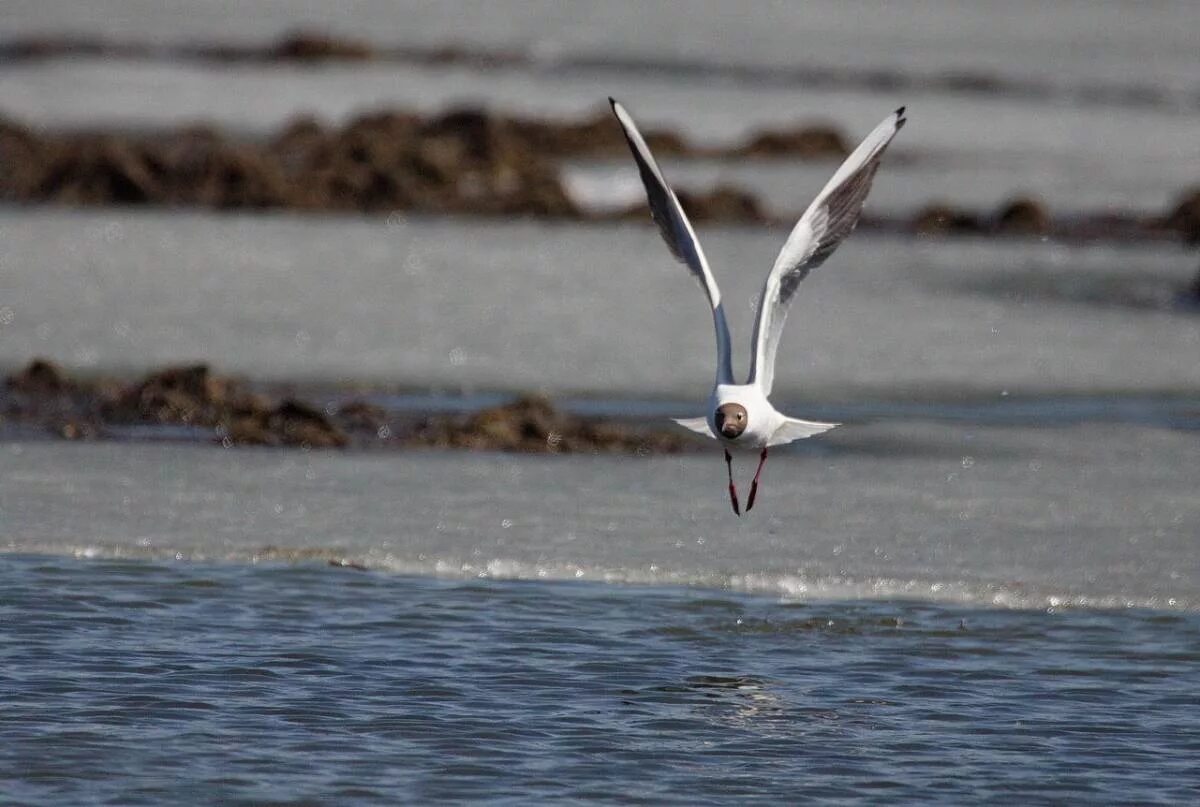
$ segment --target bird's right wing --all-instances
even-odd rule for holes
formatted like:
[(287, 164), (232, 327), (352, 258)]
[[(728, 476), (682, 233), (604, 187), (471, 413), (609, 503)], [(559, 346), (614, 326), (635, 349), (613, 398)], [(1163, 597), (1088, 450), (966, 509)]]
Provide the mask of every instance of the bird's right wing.
[(854, 229), (885, 149), (906, 121), (902, 106), (876, 127), (845, 161), (805, 212), (791, 233), (766, 280), (759, 303), (759, 310), (754, 332), (752, 366), (748, 383), (757, 383), (768, 396), (772, 389), (776, 355), (787, 311), (799, 284), (813, 269), (821, 265)]
[(704, 287), (712, 307), (717, 346), (717, 383), (732, 383), (730, 336), (723, 309), (719, 290), (692, 227), (675, 194), (667, 183), (646, 143), (632, 119), (618, 102), (609, 98), (613, 111), (621, 126), (636, 163), (646, 192), (651, 214), (669, 248), (676, 259), (686, 264)]

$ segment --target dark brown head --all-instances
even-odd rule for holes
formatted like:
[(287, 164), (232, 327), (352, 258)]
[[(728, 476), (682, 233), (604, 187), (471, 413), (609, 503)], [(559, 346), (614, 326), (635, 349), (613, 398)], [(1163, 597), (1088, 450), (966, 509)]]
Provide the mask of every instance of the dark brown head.
[(728, 439), (734, 439), (741, 435), (748, 425), (748, 418), (746, 409), (742, 405), (735, 403), (728, 403), (720, 405), (714, 415), (715, 425), (722, 436)]

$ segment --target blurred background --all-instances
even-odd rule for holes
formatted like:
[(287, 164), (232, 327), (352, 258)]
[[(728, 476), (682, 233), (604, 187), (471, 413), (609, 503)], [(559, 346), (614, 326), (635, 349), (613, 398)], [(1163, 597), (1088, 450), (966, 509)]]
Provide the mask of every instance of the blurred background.
[[(466, 447), (545, 452), (683, 453), (625, 497), (634, 466), (599, 485), (586, 457), (547, 471), (577, 481), (543, 502), (540, 483), (506, 483), (516, 461), (502, 454), (450, 460), (476, 469), (429, 494), (414, 457), (389, 467), (417, 478), (391, 497), (330, 508), (348, 521), (301, 528), (326, 509), (262, 499), (251, 518), (240, 502), (196, 517), (225, 527), (197, 531), (155, 474), (131, 471), (126, 483), (160, 497), (136, 515), (97, 493), (109, 520), (44, 524), (33, 491), (18, 497), (30, 523), (13, 545), (233, 555), (342, 548), (359, 561), (419, 572), (723, 581), (749, 587), (907, 590), (931, 580), (978, 597), (1039, 598), (1009, 584), (1060, 586), (1078, 596), (1187, 601), (1177, 556), (1198, 517), (1187, 479), (1200, 413), (1200, 314), (1195, 276), (1200, 154), (1195, 3), (956, 3), (484, 2), (228, 3), (8, 2), (0, 24), (0, 363), (8, 374), (4, 427), (9, 437), (123, 438), (112, 450), (138, 468), (157, 442)], [(778, 494), (754, 529), (720, 551), (671, 549), (675, 567), (647, 558), (646, 529), (676, 540), (724, 510), (719, 466), (664, 418), (699, 415), (713, 374), (711, 322), (703, 298), (657, 238), (635, 170), (605, 101), (612, 94), (635, 114), (693, 218), (725, 295), (742, 373), (760, 284), (794, 221), (857, 141), (900, 104), (911, 120), (888, 152), (858, 232), (803, 286), (785, 331), (774, 398), (783, 411), (849, 425), (782, 454)], [(813, 489), (823, 490), (820, 537), (779, 546)], [(481, 479), (522, 500), (530, 520), (516, 543), (490, 526), (506, 500)], [(112, 463), (82, 446), (82, 465), (49, 448), (31, 462), (53, 478)], [(334, 493), (278, 471), (280, 501)], [(1087, 557), (1043, 555), (1067, 537), (1108, 547)], [(653, 440), (589, 426), (599, 416), (658, 430)], [(170, 462), (182, 470), (218, 460), (175, 445)], [(348, 461), (333, 476), (353, 488), (370, 467)], [(403, 507), (405, 530), (387, 528), (392, 507)], [(532, 393), (514, 411), (487, 408)], [(463, 428), (428, 416), (475, 417)]]
[[(26, 804), (576, 802), (1102, 803), (1185, 803), (1195, 800), (1200, 656), (1200, 278), (1200, 3), (1081, 0), (720, 2), (713, 0), (345, 0), (4, 0), (0, 5), (0, 376), (0, 760), (0, 801)], [(773, 400), (787, 414), (845, 425), (772, 454), (752, 514), (731, 514), (721, 452), (664, 419), (700, 416), (715, 368), (707, 302), (661, 242), (606, 97), (629, 107), (690, 214), (721, 286), (734, 334), (736, 372), (745, 373), (758, 291), (792, 224), (861, 137), (902, 104), (910, 120), (886, 154), (857, 232), (802, 285), (783, 336)], [(756, 456), (733, 463), (745, 495)]]
[(801, 294), (781, 356), (780, 391), (789, 398), (836, 405), (854, 400), (1102, 392), (1192, 393), (1200, 381), (1194, 255), (1180, 245), (1198, 232), (1196, 7), (1185, 0), (1132, 7), (1117, 3), (755, 3), (751, 11), (722, 2), (230, 3), (115, 1), (7, 3), (0, 19), (0, 267), (0, 361), (11, 370), (40, 355), (74, 368), (126, 371), (201, 359), (228, 371), (286, 380), (365, 381), (421, 390), (539, 390), (556, 394), (693, 399), (706, 393), (712, 362), (704, 302), (653, 236), (635, 172), (604, 101), (616, 95), (640, 121), (693, 216), (727, 296), (736, 336), (748, 339), (757, 290), (787, 230), (850, 147), (893, 108), (907, 103), (911, 124), (890, 152), (866, 209), (862, 230)]

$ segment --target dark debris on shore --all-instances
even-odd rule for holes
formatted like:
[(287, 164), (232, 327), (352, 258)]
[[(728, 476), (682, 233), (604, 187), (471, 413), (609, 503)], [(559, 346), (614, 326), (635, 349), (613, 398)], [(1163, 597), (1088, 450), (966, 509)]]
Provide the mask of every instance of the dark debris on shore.
[(993, 211), (978, 211), (941, 203), (932, 203), (921, 209), (910, 222), (911, 233), (935, 237), (951, 235), (1041, 237), (1064, 241), (1134, 241), (1147, 239), (1195, 241), (1200, 238), (1200, 186), (1185, 191), (1163, 213), (1109, 212), (1092, 214), (1056, 215), (1045, 202), (1031, 196), (1017, 196), (1003, 202)]
[[(366, 114), (340, 127), (327, 127), (310, 118), (297, 120), (265, 140), (237, 137), (203, 126), (144, 133), (109, 131), (44, 132), (0, 118), (0, 202), (76, 206), (116, 205), (246, 210), (279, 210), (531, 217), (564, 220), (647, 219), (643, 202), (615, 211), (588, 210), (569, 196), (562, 179), (562, 164), (567, 159), (623, 158), (627, 150), (619, 129), (605, 111), (575, 122), (519, 118), (479, 109), (461, 109), (428, 118), (404, 110)], [(1200, 243), (1200, 186), (1181, 193), (1167, 211), (1060, 215), (1034, 197), (1016, 197), (987, 212), (933, 203), (909, 218), (863, 218), (864, 227), (917, 235), (1034, 236), (1066, 240), (1182, 239)], [(646, 137), (657, 154), (686, 158), (842, 159), (848, 151), (846, 137), (828, 126), (804, 126), (789, 130), (762, 131), (727, 149), (694, 145), (672, 130), (650, 130)], [(700, 191), (679, 189), (680, 202), (697, 223), (791, 225), (799, 212), (773, 215), (753, 192), (724, 185)]]
[(7, 378), (0, 396), (0, 422), (33, 427), (49, 435), (75, 440), (126, 439), (132, 426), (157, 439), (179, 439), (233, 446), (268, 446), (325, 449), (335, 448), (454, 449), (532, 453), (654, 454), (683, 452), (698, 445), (684, 432), (664, 426), (647, 427), (608, 419), (580, 417), (560, 410), (543, 396), (524, 395), (506, 404), (463, 415), (429, 415), (392, 412), (359, 399), (324, 405), (289, 395), (270, 395), (234, 378), (218, 375), (202, 364), (164, 368), (132, 382), (72, 378), (53, 362), (38, 358)]
[[(605, 111), (579, 121), (548, 121), (509, 116), (466, 107), (428, 118), (402, 109), (363, 115), (340, 127), (326, 127), (310, 117), (297, 119), (273, 136), (257, 140), (227, 135), (212, 127), (196, 126), (175, 130), (138, 133), (115, 131), (42, 132), (12, 121), (0, 121), (0, 201), (73, 205), (140, 205), (240, 209), (287, 209), (309, 211), (414, 212), (440, 214), (515, 215), (576, 219), (598, 217), (578, 207), (567, 195), (560, 177), (561, 161), (571, 158), (623, 157), (627, 152), (620, 130)], [(721, 149), (696, 146), (672, 131), (650, 130), (646, 138), (658, 154), (690, 157), (784, 155), (802, 159), (839, 158), (848, 154), (845, 138), (828, 126), (762, 132), (742, 145)], [(723, 218), (729, 207), (729, 191), (688, 194), (699, 218)], [(705, 214), (711, 196), (716, 213)]]

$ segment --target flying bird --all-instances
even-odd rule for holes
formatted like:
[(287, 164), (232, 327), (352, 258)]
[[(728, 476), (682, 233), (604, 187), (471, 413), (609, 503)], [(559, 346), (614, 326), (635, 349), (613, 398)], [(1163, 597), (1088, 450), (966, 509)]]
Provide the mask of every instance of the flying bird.
[(902, 106), (877, 126), (848, 157), (804, 213), (789, 236), (766, 279), (759, 303), (752, 344), (751, 368), (745, 384), (734, 383), (731, 361), (731, 341), (719, 289), (690, 223), (629, 113), (611, 97), (610, 103), (631, 150), (646, 192), (651, 214), (674, 257), (687, 266), (703, 286), (711, 306), (716, 334), (717, 368), (706, 416), (676, 420), (680, 425), (721, 442), (728, 471), (730, 501), (735, 514), (741, 514), (730, 449), (760, 449), (760, 456), (745, 509), (752, 510), (769, 448), (820, 434), (840, 424), (807, 421), (784, 416), (770, 402), (776, 356), (786, 315), (800, 282), (815, 268), (821, 265), (854, 229), (885, 150), (906, 121)]

